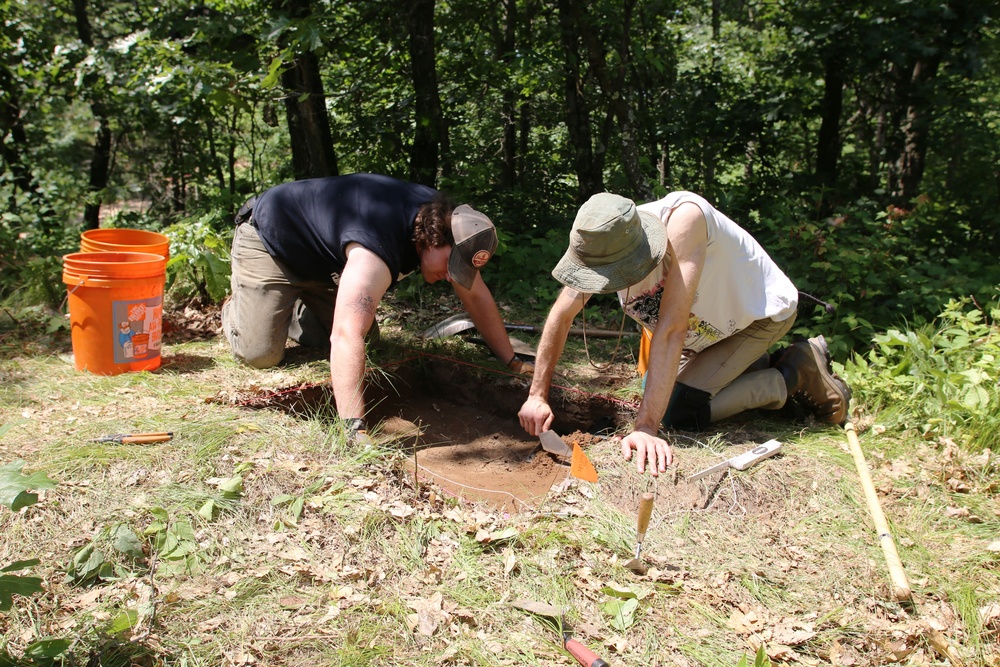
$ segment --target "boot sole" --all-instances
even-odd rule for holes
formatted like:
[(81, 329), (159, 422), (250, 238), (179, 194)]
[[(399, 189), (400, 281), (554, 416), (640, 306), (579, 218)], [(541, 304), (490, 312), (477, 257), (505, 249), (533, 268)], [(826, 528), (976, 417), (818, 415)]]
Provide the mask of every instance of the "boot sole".
[(822, 420), (841, 425), (846, 422), (846, 417), (848, 412), (851, 395), (850, 389), (834, 374), (827, 370), (831, 357), (824, 337), (822, 335), (807, 340), (810, 350), (819, 369), (824, 385), (835, 394), (841, 398), (843, 406), (843, 414), (838, 421), (837, 417), (840, 410), (829, 415), (816, 415)]

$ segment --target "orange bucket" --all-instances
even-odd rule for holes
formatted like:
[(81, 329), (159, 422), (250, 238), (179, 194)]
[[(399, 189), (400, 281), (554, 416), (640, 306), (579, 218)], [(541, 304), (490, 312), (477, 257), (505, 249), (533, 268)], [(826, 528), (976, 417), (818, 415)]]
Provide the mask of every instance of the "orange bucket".
[(67, 285), (73, 350), (76, 369), (103, 375), (114, 375), (131, 371), (156, 370), (161, 364), (160, 352), (162, 341), (162, 313), (166, 258), (159, 254), (134, 252), (82, 252), (63, 256), (63, 282)]
[(106, 228), (87, 230), (81, 233), (80, 252), (136, 252), (157, 254), (169, 259), (169, 238), (163, 234), (151, 231), (132, 229)]

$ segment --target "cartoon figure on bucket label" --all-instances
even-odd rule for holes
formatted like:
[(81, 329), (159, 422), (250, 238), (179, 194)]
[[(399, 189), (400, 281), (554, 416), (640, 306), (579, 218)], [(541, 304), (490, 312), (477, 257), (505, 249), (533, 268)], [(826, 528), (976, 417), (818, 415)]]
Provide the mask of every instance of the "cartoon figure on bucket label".
[(128, 321), (122, 321), (119, 325), (119, 330), (117, 336), (118, 342), (122, 349), (126, 358), (132, 358), (134, 355), (132, 340), (134, 334)]
[(159, 297), (140, 301), (119, 301), (113, 303), (113, 317), (116, 324), (113, 334), (114, 355), (116, 363), (135, 362), (159, 357), (162, 340), (162, 302)]

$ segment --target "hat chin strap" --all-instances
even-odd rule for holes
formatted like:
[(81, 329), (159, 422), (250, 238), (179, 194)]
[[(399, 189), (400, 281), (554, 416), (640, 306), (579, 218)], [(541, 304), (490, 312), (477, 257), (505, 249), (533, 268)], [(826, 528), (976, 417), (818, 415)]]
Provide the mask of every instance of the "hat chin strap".
[[(588, 362), (593, 368), (602, 371), (608, 369), (613, 365), (615, 361), (622, 342), (624, 327), (627, 314), (623, 306), (622, 316), (622, 320), (618, 334), (617, 342), (610, 361), (606, 365), (600, 366), (594, 363), (589, 352), (589, 346), (587, 341), (585, 308), (588, 295), (585, 293), (581, 293), (581, 318), (583, 337), (583, 341)], [(624, 301), (627, 303), (630, 289), (627, 287)]]

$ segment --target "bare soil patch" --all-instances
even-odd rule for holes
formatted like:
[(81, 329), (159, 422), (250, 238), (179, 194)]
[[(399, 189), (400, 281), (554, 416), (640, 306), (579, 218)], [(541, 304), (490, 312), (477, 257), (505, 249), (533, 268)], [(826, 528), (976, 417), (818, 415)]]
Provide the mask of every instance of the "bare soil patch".
[[(391, 372), (372, 378), (369, 387), (370, 422), (376, 442), (389, 443), (410, 455), (402, 464), (403, 471), (422, 484), (432, 483), (446, 496), (483, 503), (506, 514), (537, 509), (545, 503), (551, 489), (560, 486), (570, 475), (570, 460), (545, 452), (537, 439), (526, 434), (517, 420), (517, 412), (526, 395), (528, 382), (525, 378), (431, 358), (417, 358), (391, 367)], [(687, 481), (692, 473), (742, 451), (751, 444), (734, 446), (720, 453), (694, 445), (684, 450), (685, 468), (674, 466), (659, 480), (629, 474), (627, 466), (603, 466), (599, 472), (607, 484), (617, 489), (613, 502), (625, 514), (635, 513), (642, 492), (655, 489), (657, 515), (663, 517), (691, 511), (737, 511), (741, 514), (761, 514), (782, 498), (766, 485), (755, 484), (748, 475), (733, 480), (722, 472), (697, 481)], [(628, 403), (594, 393), (553, 388), (551, 400), (558, 417), (553, 428), (569, 446), (575, 442), (596, 461), (617, 457), (618, 443), (611, 437), (634, 416)], [(292, 387), (246, 401), (250, 407), (279, 407), (288, 411), (312, 414), (334, 404), (329, 387), (325, 384)], [(769, 437), (762, 431), (730, 431), (730, 442), (760, 443)]]

